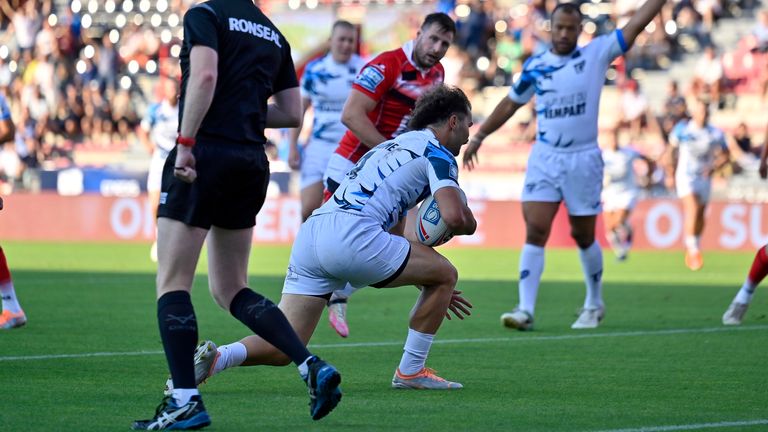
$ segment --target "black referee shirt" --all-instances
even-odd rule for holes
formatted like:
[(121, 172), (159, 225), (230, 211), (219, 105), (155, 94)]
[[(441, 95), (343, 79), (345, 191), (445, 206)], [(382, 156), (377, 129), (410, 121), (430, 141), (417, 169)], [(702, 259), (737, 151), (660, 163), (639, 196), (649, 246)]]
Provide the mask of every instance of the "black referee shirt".
[(272, 94), (294, 87), (299, 87), (289, 44), (273, 23), (249, 0), (211, 0), (192, 7), (184, 16), (184, 39), (180, 57), (182, 76), (179, 117), (179, 124), (183, 114), (185, 97), (189, 74), (189, 54), (194, 45), (204, 45), (218, 52), (218, 78), (212, 103), (202, 122), (198, 136), (223, 138), (229, 141), (262, 144), (266, 142), (264, 134), (267, 112), (267, 100)]

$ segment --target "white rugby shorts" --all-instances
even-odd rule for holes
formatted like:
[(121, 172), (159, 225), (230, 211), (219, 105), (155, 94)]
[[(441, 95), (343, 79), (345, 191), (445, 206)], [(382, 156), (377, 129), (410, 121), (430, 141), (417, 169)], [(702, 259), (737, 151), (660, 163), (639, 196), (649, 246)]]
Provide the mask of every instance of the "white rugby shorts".
[(310, 140), (303, 150), (300, 172), (301, 173), (300, 184), (300, 189), (303, 189), (313, 184), (323, 181), (325, 172), (330, 158), (339, 144), (322, 140)]
[(683, 173), (681, 174), (676, 174), (675, 178), (676, 190), (677, 196), (681, 198), (689, 195), (694, 194), (698, 197), (700, 202), (705, 203), (709, 203), (711, 192), (711, 181), (709, 178), (698, 176), (693, 176)]
[(410, 244), (406, 239), (383, 230), (380, 224), (370, 218), (350, 213), (338, 211), (330, 213), (314, 215), (302, 224), (293, 245), (283, 289), (283, 294), (292, 294), (321, 296), (344, 288), (347, 282), (356, 288), (372, 285), (385, 285), (398, 276), (404, 268), (410, 253)]
[(636, 205), (638, 198), (640, 192), (636, 189), (624, 189), (618, 190), (610, 188), (607, 188), (602, 191), (603, 211), (609, 212), (621, 210), (625, 210), (629, 211), (633, 210)]
[(161, 188), (162, 177), (163, 169), (168, 152), (159, 150), (155, 150), (152, 155), (147, 180), (147, 190), (151, 192), (160, 192)]
[(522, 196), (522, 202), (565, 202), (569, 215), (576, 216), (587, 216), (596, 215), (601, 212), (601, 193), (602, 189), (604, 164), (600, 149), (596, 146), (574, 151), (553, 150), (544, 144), (535, 144), (529, 156)]
[(328, 187), (328, 179), (333, 180), (337, 185), (342, 183), (346, 174), (356, 165), (351, 161), (335, 152), (331, 154), (328, 162), (323, 179), (325, 188), (330, 191)]

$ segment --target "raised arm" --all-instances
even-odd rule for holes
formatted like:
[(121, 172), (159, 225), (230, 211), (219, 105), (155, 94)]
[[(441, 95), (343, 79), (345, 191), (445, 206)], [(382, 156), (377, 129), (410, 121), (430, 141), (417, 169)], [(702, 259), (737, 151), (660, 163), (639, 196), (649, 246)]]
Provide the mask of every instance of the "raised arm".
[(497, 105), (489, 117), (482, 123), (477, 132), (470, 141), (463, 154), (463, 165), (470, 170), (474, 169), (475, 165), (478, 161), (478, 152), (483, 140), (489, 135), (497, 130), (507, 121), (511, 118), (518, 109), (524, 105), (514, 101), (506, 95)]
[(636, 38), (651, 21), (659, 12), (665, 3), (665, 0), (648, 0), (639, 8), (635, 12), (626, 25), (621, 29), (623, 38), (626, 43), (627, 48), (631, 47)]
[(372, 148), (388, 139), (382, 135), (368, 117), (368, 113), (374, 110), (377, 104), (376, 101), (367, 95), (353, 88), (350, 93), (343, 110), (341, 119), (343, 124), (367, 147)]

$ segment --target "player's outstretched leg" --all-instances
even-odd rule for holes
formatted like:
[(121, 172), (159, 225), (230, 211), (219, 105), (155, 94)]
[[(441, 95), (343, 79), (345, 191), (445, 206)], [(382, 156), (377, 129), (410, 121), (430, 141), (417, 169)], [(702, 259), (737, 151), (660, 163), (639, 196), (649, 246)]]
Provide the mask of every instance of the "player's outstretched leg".
[(8, 330), (24, 326), (27, 321), (26, 315), (19, 304), (12, 281), (10, 272), (3, 249), (0, 246), (0, 294), (2, 297), (2, 314), (0, 314), (0, 330)]
[(724, 325), (740, 325), (751, 301), (756, 288), (768, 274), (768, 254), (766, 250), (767, 245), (760, 248), (757, 252), (754, 258), (747, 278), (723, 316), (722, 321)]

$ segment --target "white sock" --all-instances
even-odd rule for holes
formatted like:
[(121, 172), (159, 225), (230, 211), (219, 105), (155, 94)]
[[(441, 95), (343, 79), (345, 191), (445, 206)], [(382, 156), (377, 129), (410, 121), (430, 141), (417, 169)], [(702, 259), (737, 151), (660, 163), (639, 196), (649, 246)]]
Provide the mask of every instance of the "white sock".
[(756, 288), (754, 284), (747, 278), (739, 291), (734, 299), (734, 302), (745, 304), (750, 304)]
[(343, 289), (335, 291), (334, 292), (329, 302), (329, 303), (336, 300), (344, 300), (348, 298), (355, 292), (359, 289), (354, 287), (350, 284), (348, 282)]
[(599, 244), (595, 241), (592, 245), (585, 249), (579, 249), (579, 254), (586, 285), (586, 296), (584, 304), (584, 308), (595, 308), (604, 306), (602, 295), (602, 286), (603, 258), (602, 251)]
[(236, 342), (231, 344), (220, 346), (217, 349), (219, 356), (214, 365), (211, 375), (215, 375), (225, 369), (232, 367), (240, 366), (244, 362), (247, 357), (247, 350), (244, 344)]
[(426, 360), (435, 335), (422, 333), (409, 328), (408, 335), (404, 348), (404, 352), (398, 369), (402, 375), (412, 375), (417, 373), (425, 367)]
[(0, 294), (2, 298), (2, 310), (7, 310), (13, 313), (18, 313), (22, 311), (17, 299), (12, 281), (10, 280), (0, 285)]
[(544, 267), (544, 248), (526, 243), (522, 248), (519, 265), (520, 274), (519, 279), (519, 308), (533, 315), (535, 309), (536, 299), (542, 274)]
[(700, 250), (700, 237), (698, 236), (686, 235), (684, 241), (686, 249), (689, 251), (695, 252)]
[(312, 359), (316, 357), (314, 356), (310, 356), (305, 359), (299, 366), (298, 364), (298, 370), (301, 377), (306, 380), (307, 377), (309, 373), (309, 367), (308, 362)]
[(172, 392), (173, 397), (177, 405), (180, 406), (186, 405), (188, 403), (192, 396), (199, 395), (199, 391), (195, 388), (191, 389), (178, 389), (174, 388)]

